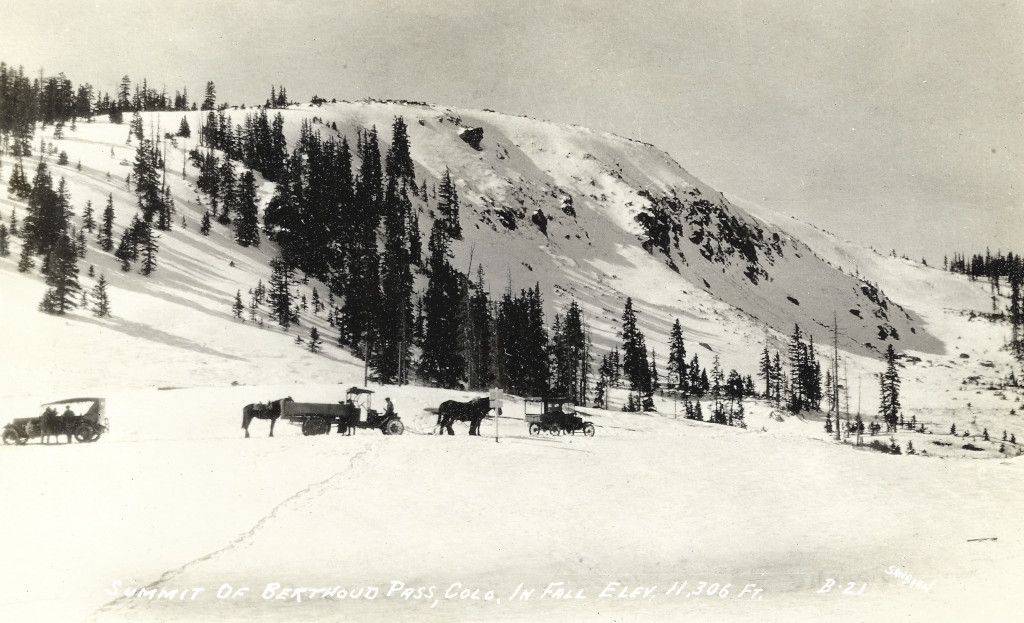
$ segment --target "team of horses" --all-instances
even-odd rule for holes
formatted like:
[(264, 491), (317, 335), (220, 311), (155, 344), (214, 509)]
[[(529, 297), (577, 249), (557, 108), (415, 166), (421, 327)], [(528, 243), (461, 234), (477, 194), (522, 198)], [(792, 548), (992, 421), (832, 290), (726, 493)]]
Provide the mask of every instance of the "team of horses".
[(65, 434), (67, 443), (72, 443), (72, 436), (77, 423), (77, 418), (72, 415), (58, 415), (56, 409), (47, 407), (39, 418), (41, 442), (45, 444), (50, 442), (50, 436), (55, 437), (58, 444), (60, 443), (60, 436)]
[(488, 397), (474, 399), (467, 402), (449, 400), (441, 403), (437, 411), (437, 420), (438, 434), (455, 435), (452, 425), (455, 421), (470, 422), (469, 435), (479, 436), (481, 423), (490, 410), (490, 401)]
[[(471, 400), (467, 402), (461, 402), (453, 400), (443, 401), (437, 410), (437, 421), (436, 426), (439, 434), (454, 435), (453, 423), (457, 421), (470, 423), (469, 435), (479, 436), (481, 421), (487, 417), (490, 410), (490, 400), (485, 397)], [(281, 400), (267, 403), (259, 403), (247, 405), (243, 408), (243, 416), (242, 427), (245, 431), (245, 438), (250, 437), (248, 428), (253, 419), (270, 420), (270, 437), (273, 437), (274, 426), (281, 415)], [(283, 401), (291, 401), (290, 396)]]

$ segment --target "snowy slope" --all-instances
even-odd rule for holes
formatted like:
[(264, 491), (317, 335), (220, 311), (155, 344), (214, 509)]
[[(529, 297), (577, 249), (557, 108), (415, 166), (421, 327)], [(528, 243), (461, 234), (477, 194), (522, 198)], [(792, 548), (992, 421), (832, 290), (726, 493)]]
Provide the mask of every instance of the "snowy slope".
[[(617, 412), (587, 411), (598, 427), (596, 437), (528, 437), (520, 401), (506, 403), (499, 444), (494, 442), (494, 421), (484, 422), (482, 438), (428, 436), (432, 420), (422, 409), (459, 394), (413, 387), (387, 389), (410, 429), (399, 438), (364, 430), (354, 437), (302, 437), (295, 426), (279, 422), (276, 438), (266, 438), (266, 423), (256, 423), (251, 440), (240, 439), (239, 405), (288, 393), (301, 400), (328, 400), (344, 390), (338, 385), (281, 386), (125, 391), (108, 396), (113, 432), (96, 443), (51, 448), (34, 444), (0, 452), (0, 473), (19, 475), (0, 513), (8, 539), (1, 581), (0, 615), (7, 621), (172, 621), (323, 620), (604, 620), (862, 620), (865, 612), (885, 613), (881, 620), (990, 618), (1013, 601), (1011, 565), (1024, 554), (1017, 518), (1024, 502), (1019, 486), (1022, 461), (947, 461), (856, 452), (792, 431), (760, 431), (769, 418), (755, 407), (749, 430)], [(378, 599), (263, 598), (268, 585), (358, 591), (377, 586)], [(621, 599), (600, 596), (612, 582), (655, 589), (653, 598)], [(934, 585), (926, 594), (886, 573), (892, 566)], [(540, 596), (551, 582), (561, 582), (582, 598), (565, 601)], [(464, 588), (495, 592), (492, 601), (447, 598)], [(386, 593), (397, 584), (425, 590), (421, 599)], [(509, 600), (519, 583), (536, 591), (529, 601)], [(694, 593), (702, 582), (718, 584), (714, 598)], [(249, 591), (237, 597), (217, 599), (224, 585)], [(168, 591), (163, 599), (135, 596), (138, 588)], [(817, 593), (831, 578), (840, 584), (830, 595)], [(169, 596), (202, 587), (195, 600)], [(759, 600), (741, 592), (749, 585), (762, 589)], [(685, 591), (668, 595), (671, 585), (686, 581)], [(2, 401), (7, 412), (23, 405)]]
[[(822, 261), (796, 239), (758, 221), (685, 172), (673, 159), (650, 145), (591, 130), (487, 112), (398, 103), (360, 102), (296, 107), (284, 111), (286, 136), (294, 143), (303, 119), (319, 118), (314, 127), (326, 136), (336, 136), (332, 124), (354, 144), (357, 129), (377, 126), (385, 149), (394, 116), (406, 119), (418, 178), (432, 187), (448, 167), (461, 195), (464, 240), (455, 244), (455, 266), (470, 273), (481, 264), (492, 292), (542, 285), (549, 319), (575, 298), (588, 314), (598, 352), (612, 346), (626, 295), (634, 298), (640, 324), (652, 346), (663, 354), (670, 324), (679, 317), (689, 339), (719, 353), (726, 369), (754, 370), (757, 352), (746, 345), (754, 341), (775, 344), (797, 323), (823, 343), (834, 312), (843, 314), (843, 350), (875, 357), (889, 341), (902, 348), (940, 354), (943, 345), (923, 328), (916, 312), (893, 305), (865, 284)], [(204, 375), (212, 381), (265, 382), (283, 378), (257, 365), (235, 365), (248, 354), (231, 350), (231, 333), (254, 334), (250, 327), (208, 325), (201, 320), (227, 320), (234, 291), (244, 294), (268, 275), (267, 260), (276, 253), (271, 243), (248, 251), (230, 243), (231, 231), (216, 224), (209, 239), (198, 235), (197, 225), (205, 208), (193, 185), (197, 172), (184, 158), (194, 139), (167, 146), (168, 179), (178, 210), (174, 231), (161, 234), (160, 268), (151, 279), (119, 274), (116, 261), (92, 242), (82, 268), (92, 265), (112, 282), (116, 319), (98, 324), (136, 339), (143, 333), (158, 352), (168, 345), (183, 355), (181, 367), (161, 365), (152, 384), (196, 384)], [(115, 237), (135, 212), (135, 199), (123, 183), (134, 157), (134, 145), (124, 143), (128, 128), (96, 120), (55, 141), (50, 130), (43, 134), (55, 153), (45, 155), (56, 177), (66, 177), (77, 212), (90, 200), (98, 214), (110, 192), (117, 212)], [(646, 235), (635, 217), (668, 197), (679, 198), (679, 214), (669, 215), (682, 234), (668, 252), (640, 248)], [(11, 279), (8, 315), (32, 317), (42, 285), (12, 271), (19, 248), (16, 239), (12, 255), (0, 263), (0, 279)], [(34, 381), (49, 360), (64, 359), (53, 342), (25, 344), (40, 359), (19, 378), (8, 379), (15, 388)], [(144, 126), (158, 134), (177, 126), (183, 115), (198, 132), (203, 113), (144, 113)], [(753, 264), (729, 244), (738, 223), (761, 238)], [(252, 343), (279, 353), (295, 351), (287, 340), (259, 334)], [(464, 127), (483, 128), (479, 152), (458, 137)], [(529, 219), (538, 208), (551, 219), (545, 237)], [(0, 213), (24, 212), (24, 205), (0, 194)], [(417, 200), (424, 236), (430, 226), (431, 203)], [(304, 358), (300, 379), (315, 371), (323, 356)], [(332, 333), (321, 320), (306, 316), (303, 333), (311, 322), (329, 337)], [(141, 319), (159, 317), (158, 309), (177, 319), (152, 325)], [(67, 151), (71, 166), (56, 166), (56, 150)], [(685, 214), (705, 198), (710, 214)], [(347, 355), (328, 348), (326, 357), (351, 362)], [(12, 162), (0, 164), (0, 180), (6, 183)], [(190, 365), (195, 355), (203, 356), (206, 370)], [(265, 201), (273, 191), (268, 182), (260, 190)], [(94, 376), (81, 381), (87, 387), (103, 380)], [(571, 199), (575, 217), (561, 210)], [(229, 111), (238, 123), (247, 111)], [(95, 322), (74, 314), (72, 323)], [(77, 370), (88, 377), (95, 366)], [(713, 256), (704, 256), (713, 241)]]
[[(434, 184), (446, 167), (451, 170), (463, 204), (464, 243), (455, 245), (456, 265), (464, 270), (481, 263), (493, 291), (500, 292), (510, 281), (516, 289), (540, 283), (548, 298), (550, 314), (573, 297), (608, 323), (618, 319), (626, 295), (636, 299), (638, 309), (651, 313), (640, 321), (650, 334), (664, 336), (676, 316), (695, 334), (716, 332), (706, 322), (721, 313), (731, 326), (762, 332), (765, 325), (787, 334), (795, 321), (821, 339), (837, 308), (846, 315), (847, 350), (879, 353), (890, 340), (899, 348), (934, 351), (942, 349), (933, 337), (916, 330), (920, 320), (905, 310), (890, 309), (883, 296), (868, 296), (859, 280), (837, 271), (809, 253), (804, 245), (766, 226), (756, 233), (764, 238), (755, 257), (756, 283), (746, 275), (750, 265), (727, 240), (738, 222), (752, 228), (760, 224), (713, 190), (691, 176), (669, 156), (651, 145), (588, 129), (487, 112), (388, 102), (350, 102), (286, 110), (287, 127), (296, 132), (300, 118), (315, 116), (324, 122), (319, 128), (328, 136), (335, 134), (325, 126), (333, 123), (353, 142), (357, 128), (377, 127), (386, 146), (392, 118), (402, 116), (406, 121), (419, 180)], [(666, 197), (678, 197), (685, 208), (703, 199), (716, 210), (708, 215), (672, 215), (682, 234), (668, 257), (662, 251), (644, 252), (639, 245), (644, 230), (635, 218)], [(482, 128), (483, 136), (479, 152), (458, 137), (461, 128)], [(529, 219), (538, 208), (551, 220), (545, 237)], [(561, 211), (565, 200), (571, 200), (576, 216)], [(703, 244), (710, 244), (715, 254), (709, 260), (702, 253)], [(859, 309), (860, 317), (848, 315), (849, 309)], [(702, 245), (691, 241), (701, 235)]]
[[(1013, 366), (1002, 349), (1006, 328), (969, 315), (991, 309), (991, 298), (982, 285), (937, 270), (879, 255), (753, 205), (736, 206), (689, 175), (667, 155), (646, 144), (587, 129), (486, 112), (405, 103), (351, 102), (285, 109), (285, 132), (293, 143), (303, 119), (319, 118), (314, 127), (326, 136), (345, 134), (352, 143), (359, 128), (378, 127), (385, 150), (391, 121), (400, 114), (407, 121), (418, 180), (432, 187), (447, 166), (460, 191), (464, 239), (455, 245), (455, 265), (469, 273), (482, 264), (492, 293), (541, 284), (549, 319), (574, 297), (587, 313), (598, 354), (616, 343), (624, 297), (632, 296), (649, 344), (664, 358), (669, 326), (678, 317), (690, 351), (707, 363), (718, 353), (725, 368), (753, 374), (762, 346), (782, 350), (794, 322), (816, 337), (820, 356), (826, 357), (833, 314), (838, 316), (851, 411), (874, 412), (879, 352), (887, 342), (914, 356), (904, 363), (920, 371), (909, 391), (920, 393), (906, 407), (927, 407), (945, 427), (958, 416), (952, 409), (971, 404), (970, 420), (1000, 432), (1017, 400), (1009, 396), (939, 396), (970, 382), (985, 386), (1006, 376)], [(11, 256), (0, 259), (0, 312), (9, 325), (22, 327), (11, 350), (19, 360), (0, 381), (0, 396), (78, 392), (108, 387), (165, 387), (312, 381), (328, 382), (360, 368), (362, 361), (331, 344), (336, 335), (321, 315), (304, 312), (301, 324), (286, 331), (231, 318), (230, 302), (269, 276), (268, 261), (277, 251), (266, 239), (259, 249), (244, 249), (231, 242), (231, 230), (217, 224), (208, 238), (196, 231), (205, 207), (193, 185), (198, 171), (184, 159), (195, 140), (167, 144), (167, 178), (176, 204), (175, 229), (160, 234), (159, 267), (152, 277), (121, 273), (114, 258), (100, 250), (90, 234), (88, 256), (79, 263), (86, 290), (103, 273), (111, 283), (114, 317), (98, 321), (82, 309), (59, 319), (35, 311), (44, 289), (39, 273), (19, 274), (15, 269), (21, 239), (13, 238)], [(86, 200), (99, 215), (109, 193), (116, 208), (115, 238), (137, 210), (124, 182), (135, 148), (125, 140), (129, 129), (97, 119), (54, 141), (50, 127), (40, 135), (55, 179), (66, 178), (79, 224)], [(680, 198), (681, 240), (666, 253), (642, 249), (643, 229), (634, 216), (671, 196)], [(737, 222), (762, 238), (755, 281), (748, 277), (749, 262), (726, 249), (708, 260), (690, 239), (699, 231), (704, 240), (724, 241)], [(203, 113), (144, 113), (144, 125), (155, 134), (177, 127), (183, 115), (198, 131)], [(323, 353), (313, 355), (294, 342), (316, 325), (328, 344)], [(716, 211), (710, 222), (691, 222), (687, 212), (700, 198), (713, 198)], [(0, 190), (0, 214), (8, 224), (12, 213), (24, 218), (25, 205)], [(479, 152), (458, 136), (465, 127), (483, 128)], [(545, 237), (528, 217), (538, 207), (552, 219)], [(432, 203), (415, 200), (424, 234), (429, 226)], [(0, 188), (5, 188), (13, 163), (9, 157), (0, 162)], [(327, 293), (323, 285), (311, 282), (298, 288), (300, 294)], [(67, 151), (70, 165), (56, 165), (57, 152)], [(576, 217), (561, 211), (567, 197), (571, 198)], [(262, 182), (261, 195), (265, 202), (274, 185)], [(35, 158), (25, 165), (31, 177)]]
[[(269, 440), (265, 421), (252, 424), (253, 439), (242, 440), (240, 409), (247, 403), (289, 396), (305, 401), (333, 401), (362, 380), (362, 361), (331, 344), (316, 356), (294, 342), (315, 325), (332, 341), (325, 319), (307, 311), (289, 332), (232, 318), (233, 296), (267, 280), (273, 245), (242, 250), (218, 224), (208, 238), (196, 231), (204, 208), (192, 185), (197, 172), (182, 159), (192, 140), (168, 148), (168, 176), (178, 211), (173, 231), (161, 233), (159, 266), (152, 278), (123, 273), (91, 236), (80, 279), (88, 289), (102, 273), (110, 280), (114, 317), (100, 320), (81, 310), (58, 318), (35, 311), (45, 289), (38, 272), (17, 273), (18, 238), (0, 265), (0, 319), (7, 330), (0, 382), (0, 411), (7, 419), (34, 415), (42, 402), (80, 394), (107, 396), (112, 431), (94, 445), (0, 447), (0, 469), (8, 484), (0, 519), (8, 539), (0, 579), (0, 619), (14, 621), (366, 620), (385, 617), (408, 620), (863, 620), (866, 613), (931, 620), (990, 619), (1010, 606), (1015, 569), (1024, 553), (1020, 536), (1020, 445), (998, 452), (1001, 431), (1021, 434), (1022, 391), (988, 387), (1016, 368), (1002, 348), (1008, 328), (980, 317), (993, 304), (984, 285), (877, 254), (753, 206), (734, 207), (653, 147), (598, 132), (491, 113), (392, 103), (348, 103), (284, 111), (292, 140), (302, 119), (318, 115), (354, 139), (355, 128), (377, 125), (385, 142), (393, 115), (407, 119), (418, 177), (432, 183), (449, 166), (462, 198), (465, 240), (456, 247), (457, 266), (483, 263), (493, 292), (541, 283), (550, 314), (573, 297), (585, 305), (599, 351), (613, 344), (625, 296), (634, 296), (649, 343), (664, 357), (668, 326), (679, 317), (691, 352), (752, 374), (763, 344), (779, 345), (797, 321), (823, 344), (834, 307), (839, 315), (852, 412), (875, 413), (879, 317), (853, 271), (886, 294), (888, 321), (900, 334), (905, 412), (929, 424), (932, 433), (896, 435), (932, 456), (888, 456), (828, 441), (819, 415), (785, 416), (762, 402), (748, 403), (748, 430), (675, 420), (670, 397), (657, 398), (658, 415), (587, 411), (599, 429), (595, 438), (528, 438), (520, 401), (510, 400), (499, 423), (503, 440), (433, 437), (429, 407), (467, 394), (414, 387), (374, 388), (392, 397), (408, 429), (401, 438), (363, 430), (356, 437), (305, 437), (284, 421)], [(636, 215), (659, 197), (696, 191), (780, 240), (756, 285), (745, 275), (746, 263), (706, 261), (686, 235), (672, 257), (643, 250)], [(125, 144), (127, 128), (96, 121), (52, 143), (69, 154), (70, 167), (46, 154), (55, 178), (66, 177), (79, 223), (86, 199), (99, 211), (114, 194), (117, 237), (136, 209), (124, 182), (135, 148)], [(433, 600), (382, 596), (374, 600), (263, 600), (265, 585), (390, 589), (396, 580), (410, 587), (435, 587)], [(206, 588), (196, 600), (115, 599), (118, 587)], [(658, 587), (654, 600), (600, 598), (609, 582)], [(0, 160), (0, 215), (6, 225), (26, 207), (5, 193), (12, 162)], [(455, 582), (494, 591), (502, 603), (443, 598)], [(583, 599), (562, 601), (538, 597), (550, 581), (583, 590)], [(147, 127), (176, 128), (182, 113), (144, 114)], [(458, 139), (459, 127), (483, 127), (482, 152)], [(730, 584), (727, 597), (691, 595), (700, 583)], [(536, 206), (553, 218), (546, 238), (528, 220)], [(901, 583), (890, 567), (933, 584), (929, 592)], [(508, 603), (519, 582), (537, 591), (529, 601)], [(817, 593), (830, 577), (858, 594)], [(235, 599), (216, 599), (224, 583), (250, 591)], [(739, 597), (747, 583), (763, 589), (762, 601)], [(950, 423), (971, 431), (969, 440), (945, 435)], [(564, 196), (572, 196), (576, 219), (560, 212)], [(515, 215), (515, 231), (501, 223), (502, 210)], [(665, 595), (674, 582), (688, 582), (679, 595)]]

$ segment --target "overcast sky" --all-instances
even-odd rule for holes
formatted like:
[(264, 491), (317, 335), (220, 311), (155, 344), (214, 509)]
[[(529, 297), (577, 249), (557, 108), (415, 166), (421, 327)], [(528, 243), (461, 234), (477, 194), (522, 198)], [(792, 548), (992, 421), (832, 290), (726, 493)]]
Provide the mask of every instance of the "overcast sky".
[(199, 95), (207, 80), (215, 81), (220, 101), (252, 103), (267, 99), (271, 83), (285, 85), (291, 98), (306, 101), (315, 93), (330, 99), (399, 98), (501, 111), (584, 125), (651, 142), (671, 153), (687, 170), (730, 196), (752, 200), (877, 248), (940, 260), (944, 251), (991, 248), (1024, 249), (1024, 1), (757, 1), (559, 0), (554, 2), (415, 0), (162, 2), (6, 0), (0, 10), (4, 23), (0, 59), (36, 72), (41, 68), (112, 92), (122, 74)]

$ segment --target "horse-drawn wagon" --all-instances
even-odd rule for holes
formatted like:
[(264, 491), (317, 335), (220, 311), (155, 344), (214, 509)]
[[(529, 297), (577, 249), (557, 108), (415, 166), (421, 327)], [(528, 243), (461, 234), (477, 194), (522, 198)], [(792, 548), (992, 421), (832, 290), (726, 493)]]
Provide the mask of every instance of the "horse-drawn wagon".
[(587, 436), (592, 436), (596, 433), (593, 423), (584, 420), (575, 414), (575, 404), (571, 399), (562, 397), (535, 397), (525, 399), (524, 404), (525, 417), (530, 435), (540, 435), (542, 431), (552, 435), (581, 433)]
[(271, 437), (276, 419), (283, 417), (289, 421), (301, 425), (302, 432), (305, 436), (327, 434), (335, 424), (339, 432), (353, 432), (356, 428), (371, 429), (379, 429), (384, 435), (401, 435), (404, 431), (404, 425), (397, 413), (391, 411), (379, 412), (373, 409), (371, 405), (373, 390), (353, 387), (346, 392), (346, 401), (336, 403), (316, 403), (296, 402), (289, 397), (265, 403), (247, 405), (243, 410), (243, 427), (248, 438), (248, 424), (253, 419), (271, 419)]
[[(30, 418), (15, 418), (3, 428), (2, 437), (4, 444), (24, 445), (32, 438), (39, 438), (41, 442), (47, 442), (51, 436), (56, 437), (58, 442), (61, 435), (65, 436), (70, 444), (72, 436), (78, 441), (85, 443), (98, 440), (103, 432), (109, 431), (109, 420), (104, 416), (105, 398), (71, 398), (44, 404), (40, 406), (42, 410), (39, 416)], [(64, 406), (64, 413), (58, 414), (58, 406)]]

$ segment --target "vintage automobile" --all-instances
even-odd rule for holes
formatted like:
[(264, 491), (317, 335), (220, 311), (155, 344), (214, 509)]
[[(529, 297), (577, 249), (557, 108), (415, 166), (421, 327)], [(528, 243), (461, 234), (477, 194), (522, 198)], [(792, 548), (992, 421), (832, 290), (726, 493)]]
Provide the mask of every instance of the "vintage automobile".
[(542, 431), (552, 435), (583, 433), (587, 437), (595, 435), (595, 428), (593, 423), (584, 420), (575, 414), (575, 404), (571, 399), (562, 397), (534, 397), (525, 399), (524, 404), (525, 418), (528, 424), (529, 435), (539, 435)]
[[(48, 441), (49, 437), (56, 437), (59, 444), (60, 436), (65, 436), (69, 441), (72, 436), (78, 441), (84, 443), (97, 441), (103, 433), (109, 431), (109, 421), (105, 416), (105, 398), (81, 397), (64, 399), (40, 405), (41, 412), (39, 416), (31, 418), (15, 418), (3, 428), (2, 437), (4, 444), (24, 445), (32, 438), (39, 438), (41, 442)], [(72, 415), (64, 415), (65, 409), (70, 409)]]

